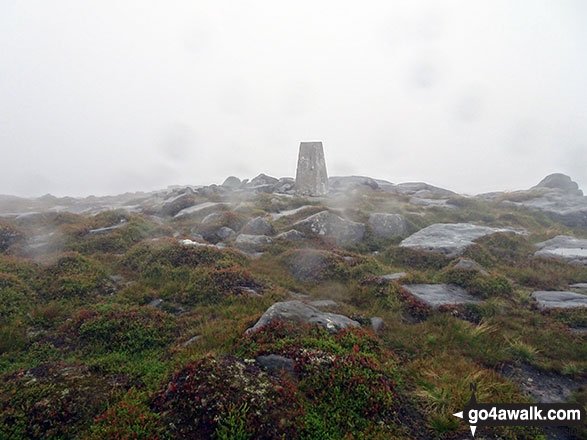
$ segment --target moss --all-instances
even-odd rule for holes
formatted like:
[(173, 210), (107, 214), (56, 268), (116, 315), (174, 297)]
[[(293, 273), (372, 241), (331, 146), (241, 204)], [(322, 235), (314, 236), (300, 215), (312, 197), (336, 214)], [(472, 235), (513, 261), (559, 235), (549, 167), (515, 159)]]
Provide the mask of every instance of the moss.
[(24, 232), (19, 228), (5, 221), (0, 219), (0, 252), (4, 252), (14, 245), (24, 240)]
[(408, 267), (412, 269), (441, 269), (449, 264), (451, 260), (442, 254), (426, 252), (392, 245), (385, 251), (384, 256), (386, 263), (398, 267)]
[(510, 295), (513, 291), (512, 286), (508, 279), (499, 275), (485, 275), (474, 269), (467, 269), (450, 267), (443, 270), (439, 275), (440, 280), (445, 283), (458, 285), (464, 288), (468, 293), (481, 298), (488, 298), (501, 295)]
[(285, 252), (280, 258), (281, 263), (288, 268), (292, 275), (296, 280), (303, 281), (338, 280), (347, 280), (350, 276), (350, 271), (344, 257), (328, 251), (312, 250), (309, 249), (305, 250), (293, 250)]

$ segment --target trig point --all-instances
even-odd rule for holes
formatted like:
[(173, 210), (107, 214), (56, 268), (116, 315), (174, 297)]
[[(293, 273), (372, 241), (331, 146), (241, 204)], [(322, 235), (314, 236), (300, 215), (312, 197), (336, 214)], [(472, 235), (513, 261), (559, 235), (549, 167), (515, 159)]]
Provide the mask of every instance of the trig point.
[(318, 196), (326, 195), (328, 191), (328, 179), (322, 142), (301, 142), (299, 151), (295, 187), (296, 192), (301, 195)]

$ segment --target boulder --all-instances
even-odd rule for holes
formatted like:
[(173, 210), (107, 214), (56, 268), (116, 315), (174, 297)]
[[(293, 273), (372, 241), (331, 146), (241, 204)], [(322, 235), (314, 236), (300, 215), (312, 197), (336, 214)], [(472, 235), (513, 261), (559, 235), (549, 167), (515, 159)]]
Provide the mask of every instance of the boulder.
[(481, 301), (470, 295), (462, 288), (456, 285), (438, 284), (412, 284), (410, 285), (403, 285), (403, 288), (419, 300), (424, 303), (435, 309), (444, 305), (453, 305), (469, 303), (479, 303)]
[(328, 180), (322, 142), (301, 142), (299, 152), (296, 176), (295, 185), (295, 190), (299, 195), (314, 196), (322, 196), (327, 194), (328, 190)]
[(454, 268), (468, 270), (472, 270), (478, 272), (483, 275), (489, 275), (489, 273), (478, 263), (472, 260), (464, 258), (459, 258), (459, 259), (456, 264), (453, 265)]
[(565, 260), (574, 264), (585, 265), (587, 266), (587, 239), (578, 239), (570, 236), (560, 235), (535, 245), (540, 249), (534, 255), (538, 257), (553, 258)]
[(399, 245), (403, 247), (425, 251), (442, 253), (452, 258), (461, 255), (467, 247), (473, 245), (475, 240), (484, 236), (500, 232), (527, 233), (523, 230), (516, 230), (508, 228), (495, 228), (464, 223), (441, 223), (431, 225), (419, 231), (405, 239)]
[(587, 283), (578, 283), (568, 286), (572, 289), (577, 290), (582, 292), (587, 293)]
[(294, 251), (286, 256), (284, 261), (286, 266), (291, 273), (295, 280), (304, 282), (313, 281), (318, 281), (331, 278), (334, 273), (338, 273), (345, 264), (345, 260), (341, 257), (327, 251), (322, 251), (310, 249), (303, 249)]
[(369, 177), (359, 176), (333, 176), (328, 179), (329, 190), (334, 193), (341, 193), (345, 194), (355, 190), (365, 189), (378, 190), (383, 185), (394, 186), (390, 183), (385, 181), (378, 181)]
[(218, 238), (223, 241), (234, 236), (236, 232), (232, 229), (228, 227), (221, 227), (215, 233)]
[(368, 222), (373, 232), (373, 235), (377, 238), (388, 239), (400, 235), (406, 234), (407, 230), (407, 225), (404, 217), (398, 214), (384, 213), (374, 213), (369, 216)]
[(378, 317), (372, 317), (371, 319), (370, 317), (371, 326), (374, 332), (376, 333), (380, 333), (384, 325), (384, 322), (382, 318)]
[(270, 354), (268, 355), (262, 355), (255, 358), (255, 360), (261, 367), (261, 368), (270, 372), (274, 372), (284, 370), (291, 374), (295, 374), (294, 364), (293, 360), (280, 355), (274, 354)]
[(319, 236), (334, 239), (338, 245), (344, 245), (360, 241), (363, 239), (365, 232), (365, 225), (345, 219), (329, 211), (322, 211), (294, 224), (296, 228), (309, 231)]
[(239, 234), (235, 241), (235, 246), (239, 249), (246, 252), (258, 252), (264, 249), (268, 245), (270, 245), (273, 241), (270, 237), (263, 235), (259, 235)]
[(252, 235), (270, 235), (274, 233), (273, 228), (269, 221), (262, 217), (256, 217), (252, 219), (242, 228), (241, 233)]
[(534, 188), (547, 188), (560, 190), (569, 195), (583, 196), (583, 192), (579, 188), (578, 184), (572, 180), (569, 176), (561, 173), (554, 173), (547, 176), (538, 183)]
[(208, 224), (216, 222), (221, 220), (223, 217), (221, 213), (214, 212), (210, 214), (209, 214), (202, 219), (201, 223), (204, 224)]
[(331, 333), (336, 333), (341, 330), (350, 326), (360, 327), (359, 323), (343, 315), (326, 312), (323, 312), (312, 306), (297, 300), (281, 302), (276, 303), (269, 307), (253, 327), (247, 330), (247, 334), (269, 324), (276, 320), (282, 320), (297, 323), (302, 323), (321, 326)]
[(257, 187), (267, 185), (274, 185), (280, 181), (276, 178), (261, 173), (250, 181), (247, 185), (251, 187)]
[(160, 215), (171, 216), (175, 216), (178, 212), (195, 204), (194, 192), (190, 190), (183, 193), (170, 198), (164, 202), (159, 211)]
[(564, 308), (570, 308), (587, 307), (587, 295), (579, 293), (567, 291), (536, 291), (532, 293), (532, 297), (536, 300), (541, 309)]
[(206, 215), (211, 212), (216, 211), (222, 210), (230, 206), (229, 204), (221, 202), (206, 202), (199, 204), (183, 209), (176, 214), (175, 214), (174, 218), (179, 218), (190, 215)]
[(241, 182), (239, 178), (234, 176), (228, 176), (222, 184), (223, 187), (232, 188), (238, 188), (241, 184)]

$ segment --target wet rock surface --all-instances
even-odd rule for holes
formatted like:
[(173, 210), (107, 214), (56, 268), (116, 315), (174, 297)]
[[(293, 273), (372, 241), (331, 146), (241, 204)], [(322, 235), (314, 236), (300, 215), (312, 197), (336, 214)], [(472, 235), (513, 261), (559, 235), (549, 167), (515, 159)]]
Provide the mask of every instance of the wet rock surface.
[(473, 245), (475, 240), (482, 237), (499, 232), (524, 233), (525, 231), (508, 228), (496, 228), (465, 223), (438, 223), (427, 227), (419, 231), (400, 242), (400, 246), (425, 251), (442, 253), (450, 257), (455, 257), (461, 255), (467, 247)]
[(587, 295), (568, 291), (536, 291), (532, 293), (532, 297), (536, 300), (541, 309), (566, 308), (570, 308), (587, 307)]
[(587, 265), (587, 239), (578, 239), (570, 236), (560, 235), (550, 239), (536, 244), (536, 247), (540, 249), (535, 253), (535, 256), (549, 258), (553, 258), (565, 260), (575, 264)]
[(253, 327), (247, 330), (247, 334), (276, 320), (280, 320), (321, 326), (330, 332), (335, 333), (350, 326), (359, 327), (359, 323), (343, 315), (326, 312), (323, 312), (312, 306), (297, 300), (291, 301), (279, 302), (272, 305), (262, 316)]
[(479, 303), (481, 301), (467, 293), (464, 289), (456, 285), (440, 284), (412, 284), (410, 285), (403, 285), (403, 288), (419, 300), (433, 308), (437, 308), (444, 305), (454, 305), (470, 303)]
[(378, 238), (388, 239), (399, 235), (403, 235), (407, 233), (407, 224), (403, 216), (398, 214), (382, 213), (374, 213), (369, 216), (368, 222), (372, 230), (375, 237)]
[(322, 237), (330, 238), (335, 240), (337, 244), (343, 246), (355, 242), (361, 241), (365, 233), (365, 225), (360, 223), (347, 220), (329, 211), (322, 211), (294, 224), (295, 228), (308, 231)]

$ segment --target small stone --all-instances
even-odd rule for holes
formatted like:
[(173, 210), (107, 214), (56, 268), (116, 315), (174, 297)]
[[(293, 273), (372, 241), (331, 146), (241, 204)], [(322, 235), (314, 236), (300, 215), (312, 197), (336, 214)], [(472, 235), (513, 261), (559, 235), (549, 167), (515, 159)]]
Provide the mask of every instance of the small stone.
[(156, 308), (160, 308), (161, 304), (163, 303), (163, 299), (157, 298), (158, 299), (153, 299), (153, 300), (149, 302), (148, 306), (150, 306)]
[(382, 330), (384, 323), (383, 319), (379, 317), (372, 317), (371, 319), (370, 317), (371, 326), (373, 330), (376, 333), (378, 333)]
[(291, 374), (295, 374), (294, 364), (293, 360), (280, 355), (273, 354), (258, 356), (255, 360), (262, 368), (268, 371), (272, 372), (277, 371), (284, 370)]
[(406, 276), (406, 273), (404, 272), (398, 272), (400, 273), (395, 273), (387, 274), (380, 277), (383, 279), (389, 281), (394, 281)]

